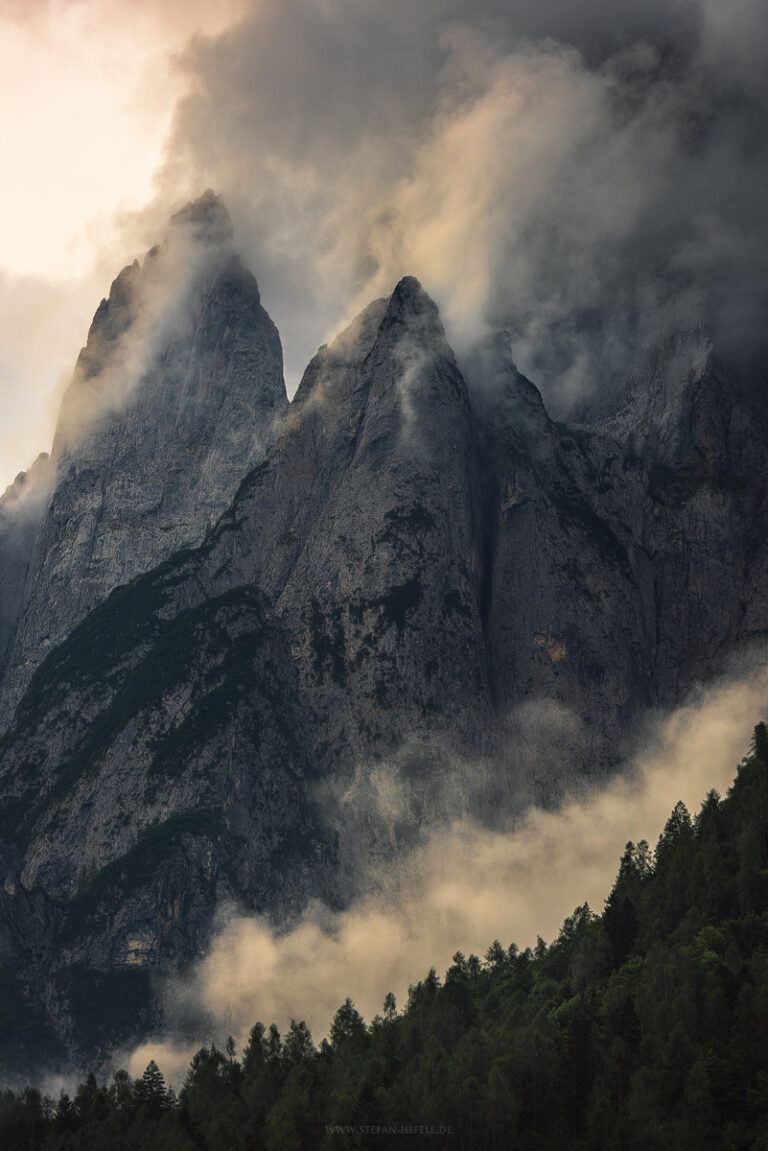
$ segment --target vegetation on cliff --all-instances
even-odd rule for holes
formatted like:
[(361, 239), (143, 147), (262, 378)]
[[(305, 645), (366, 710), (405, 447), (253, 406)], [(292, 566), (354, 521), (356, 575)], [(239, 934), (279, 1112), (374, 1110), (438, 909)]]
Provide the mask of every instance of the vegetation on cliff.
[(768, 730), (762, 722), (755, 729), (752, 754), (744, 760), (726, 798), (710, 792), (694, 819), (681, 803), (673, 810), (653, 853), (645, 843), (628, 844), (601, 916), (583, 904), (565, 922), (556, 941), (522, 951), (493, 942), (483, 959), (458, 953), (442, 980), (433, 970), (411, 989), (402, 1012), (388, 994), (381, 1014), (367, 1026), (349, 999), (338, 1010), (327, 1037), (316, 1047), (304, 1022), (292, 1022), (286, 1036), (257, 1022), (240, 1060), (231, 1040), (223, 1051), (205, 1046), (195, 1056), (176, 1098), (153, 1063), (137, 1081), (121, 1070), (103, 1087), (91, 1075), (73, 1095), (51, 1100), (33, 1088), (0, 1099), (0, 1147), (5, 1151), (174, 1151), (380, 1147), (395, 1149), (426, 1143), (435, 1148), (618, 1151), (762, 1149), (768, 1145), (768, 758)]

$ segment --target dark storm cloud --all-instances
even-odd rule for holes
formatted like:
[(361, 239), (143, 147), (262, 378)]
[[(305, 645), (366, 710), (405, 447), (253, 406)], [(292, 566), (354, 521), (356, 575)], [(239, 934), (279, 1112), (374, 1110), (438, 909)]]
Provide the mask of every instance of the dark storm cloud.
[(658, 0), (642, 5), (595, 0), (585, 4), (396, 0), (386, 5), (349, 0), (255, 0), (243, 20), (217, 38), (195, 41), (183, 59), (191, 90), (178, 112), (163, 181), (168, 195), (186, 194), (210, 183), (223, 193), (234, 216), (238, 238), (284, 336), (288, 372), (295, 377), (319, 341), (370, 299), (387, 292), (402, 274), (416, 274), (441, 305), (451, 335), (460, 345), (489, 325), (511, 329), (519, 364), (553, 395), (574, 396), (633, 369), (646, 348), (670, 330), (702, 325), (728, 346), (747, 347), (761, 329), (765, 300), (766, 106), (766, 31), (760, 3), (744, 0), (725, 6), (717, 0)]

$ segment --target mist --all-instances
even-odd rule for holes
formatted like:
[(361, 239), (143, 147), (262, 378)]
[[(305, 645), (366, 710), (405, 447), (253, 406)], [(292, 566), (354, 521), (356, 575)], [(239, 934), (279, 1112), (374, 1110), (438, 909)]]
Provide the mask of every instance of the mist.
[(208, 196), (176, 213), (164, 230), (163, 241), (149, 250), (142, 267), (137, 260), (123, 270), (112, 285), (109, 302), (101, 305), (88, 336), (88, 344), (80, 354), (73, 378), (62, 399), (52, 451), (52, 467), (56, 467), (90, 435), (101, 420), (113, 418), (134, 400), (143, 377), (157, 364), (159, 356), (173, 343), (188, 343), (192, 338), (193, 300), (202, 300), (216, 274), (232, 255), (231, 223), (216, 197)]
[[(564, 918), (586, 901), (599, 913), (614, 881), (625, 842), (647, 838), (653, 845), (676, 802), (682, 799), (694, 813), (711, 789), (727, 789), (768, 701), (768, 671), (763, 669), (746, 679), (731, 679), (699, 693), (660, 723), (640, 753), (605, 786), (585, 798), (567, 800), (557, 812), (532, 809), (512, 830), (492, 831), (464, 815), (434, 827), (415, 850), (371, 874), (369, 891), (341, 913), (311, 905), (299, 925), (277, 934), (265, 919), (222, 908), (210, 952), (189, 979), (166, 987), (168, 1016), (205, 1019), (199, 1039), (222, 1041), (231, 1033), (242, 1046), (257, 1019), (284, 1029), (291, 1018), (307, 1020), (316, 1041), (326, 1034), (336, 1008), (349, 995), (368, 1020), (381, 1010), (384, 997), (391, 990), (403, 1007), (409, 985), (424, 977), (432, 966), (441, 974), (457, 950), (483, 955), (494, 939), (524, 947), (555, 938)], [(138, 1076), (152, 1057), (178, 1086), (195, 1047), (170, 1036), (152, 1040), (121, 1057)], [(367, 793), (375, 814), (391, 819), (399, 813), (400, 800), (375, 789)]]
[[(0, 325), (6, 333), (0, 368), (7, 422), (0, 439), (8, 480), (50, 444), (55, 407), (94, 306), (110, 275), (154, 242), (161, 221), (208, 186), (223, 194), (234, 220), (237, 246), (259, 281), (265, 305), (282, 333), (290, 395), (315, 349), (404, 275), (416, 275), (440, 305), (449, 338), (460, 355), (488, 329), (509, 329), (517, 366), (541, 388), (553, 413), (567, 415), (642, 373), (648, 355), (671, 332), (705, 331), (724, 355), (742, 360), (763, 348), (765, 323), (768, 156), (764, 127), (768, 110), (768, 37), (762, 4), (749, 0), (725, 7), (717, 0), (654, 0), (640, 7), (629, 0), (591, 0), (577, 8), (560, 0), (503, 4), (498, 0), (395, 0), (384, 7), (356, 0), (253, 0), (218, 4), (203, 21), (200, 7), (145, 2), (139, 16), (163, 26), (164, 78), (161, 86), (156, 60), (126, 113), (131, 131), (141, 100), (152, 103), (152, 154), (158, 158), (142, 204), (128, 175), (123, 198), (109, 194), (78, 243), (91, 253), (72, 282), (4, 274), (0, 286)], [(159, 104), (167, 107), (164, 148), (157, 147)], [(87, 189), (89, 205), (101, 184), (94, 174)]]
[(318, 343), (403, 275), (416, 275), (441, 306), (449, 337), (459, 351), (489, 328), (509, 328), (517, 363), (559, 411), (637, 371), (638, 359), (670, 332), (704, 327), (727, 350), (744, 354), (760, 341), (766, 300), (765, 242), (768, 171), (764, 126), (768, 96), (765, 22), (757, 0), (745, 0), (725, 15), (713, 0), (660, 0), (645, 6), (596, 0), (577, 9), (560, 2), (468, 5), (465, 0), (394, 2), (384, 8), (345, 0), (258, 0), (238, 24), (216, 37), (195, 40), (180, 59), (189, 90), (178, 106), (158, 187), (163, 198), (210, 184), (223, 194), (234, 216), (238, 243), (261, 283), (264, 299), (284, 338), (289, 391)]

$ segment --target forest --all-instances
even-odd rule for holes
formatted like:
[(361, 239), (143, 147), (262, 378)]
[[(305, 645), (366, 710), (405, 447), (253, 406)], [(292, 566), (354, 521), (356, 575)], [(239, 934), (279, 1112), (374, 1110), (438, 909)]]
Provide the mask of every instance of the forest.
[(611, 891), (599, 915), (585, 903), (566, 919), (556, 940), (523, 950), (493, 941), (483, 958), (457, 953), (443, 978), (433, 970), (411, 988), (403, 1008), (387, 993), (380, 1014), (367, 1024), (349, 998), (338, 1008), (327, 1037), (316, 1045), (305, 1023), (293, 1020), (285, 1034), (257, 1022), (241, 1055), (233, 1044), (203, 1046), (195, 1055), (176, 1095), (153, 1062), (138, 1080), (118, 1069), (106, 1085), (91, 1075), (72, 1093), (53, 1100), (32, 1086), (0, 1096), (0, 1150), (5, 1151), (306, 1151), (370, 1147), (510, 1151), (613, 1151), (766, 1151), (768, 1142), (768, 730), (762, 722), (725, 798), (710, 791), (694, 818), (681, 803), (674, 808), (653, 851), (645, 841), (627, 844)]

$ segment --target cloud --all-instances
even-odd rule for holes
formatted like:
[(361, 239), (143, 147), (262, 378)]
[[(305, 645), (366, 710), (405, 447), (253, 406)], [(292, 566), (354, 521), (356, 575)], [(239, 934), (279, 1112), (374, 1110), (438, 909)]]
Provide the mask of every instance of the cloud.
[(0, 403), (3, 409), (0, 424), (0, 491), (19, 472), (29, 466), (41, 450), (50, 448), (61, 399), (98, 300), (98, 288), (89, 283), (60, 285), (37, 276), (11, 276), (0, 271)]
[(725, 16), (715, 0), (658, 0), (648, 5), (597, 1), (577, 7), (553, 0), (509, 6), (495, 0), (372, 4), (348, 0), (258, 0), (236, 27), (191, 46), (182, 58), (190, 93), (180, 102), (159, 187), (167, 197), (206, 183), (218, 187), (232, 208), (238, 235), (284, 338), (289, 376), (295, 380), (319, 340), (402, 275), (415, 274), (442, 306), (451, 337), (460, 345), (488, 325), (512, 330), (519, 364), (562, 406), (615, 376), (627, 376), (650, 345), (670, 329), (702, 324), (744, 346), (761, 328), (766, 295), (764, 202), (768, 185), (764, 136), (766, 39), (756, 2), (743, 0)]
[[(657, 838), (674, 804), (681, 798), (694, 812), (710, 788), (726, 789), (768, 700), (768, 672), (764, 666), (746, 679), (731, 681), (702, 692), (660, 724), (646, 746), (626, 770), (591, 796), (567, 802), (556, 812), (532, 809), (514, 830), (491, 831), (464, 815), (435, 826), (420, 846), (376, 874), (374, 888), (341, 913), (315, 905), (293, 929), (277, 935), (264, 919), (224, 909), (210, 951), (188, 982), (176, 985), (168, 998), (178, 1013), (206, 1018), (207, 1035), (221, 1041), (230, 1032), (242, 1043), (257, 1019), (285, 1027), (291, 1017), (308, 1021), (316, 1040), (326, 1033), (336, 1008), (348, 994), (368, 1019), (380, 1009), (386, 992), (393, 990), (402, 1006), (409, 984), (423, 977), (432, 966), (444, 970), (456, 949), (483, 954), (494, 938), (527, 947), (540, 935), (552, 940), (566, 915), (586, 900), (599, 911), (611, 887), (625, 842)], [(129, 1054), (130, 1073), (138, 1075), (151, 1057), (178, 1083), (194, 1046), (158, 1038)], [(384, 818), (398, 819), (402, 796), (381, 785), (367, 796)]]
[[(737, 0), (725, 10), (719, 0), (589, 0), (579, 5), (558, 1), (393, 0), (385, 6), (358, 0), (227, 0), (209, 7), (144, 0), (129, 9), (109, 0), (98, 10), (77, 0), (21, 5), (7, 0), (0, 8), (12, 50), (4, 75), (28, 109), (20, 135), (17, 117), (8, 118), (4, 153), (14, 177), (5, 215), (7, 269), (15, 275), (85, 274), (99, 252), (102, 284), (154, 240), (160, 219), (210, 185), (223, 193), (235, 220), (236, 238), (282, 334), (291, 391), (316, 347), (405, 274), (415, 274), (439, 303), (457, 351), (488, 327), (511, 330), (518, 364), (562, 415), (574, 401), (636, 373), (649, 348), (672, 329), (708, 326), (727, 353), (750, 351), (764, 338), (766, 221), (763, 207), (768, 189), (766, 26), (760, 0)], [(39, 384), (34, 357), (21, 361), (26, 389), (53, 388), (58, 365), (45, 364)], [(7, 446), (7, 479), (29, 461)], [(34, 451), (49, 447), (49, 421), (43, 421)], [(18, 219), (38, 219), (35, 229), (18, 229)], [(51, 183), (51, 165), (67, 175)], [(12, 395), (13, 376), (0, 389)]]
[(0, 153), (3, 159), (3, 201), (0, 221), (0, 489), (51, 444), (56, 410), (97, 304), (120, 267), (142, 253), (158, 238), (157, 216), (168, 217), (167, 203), (156, 206), (153, 235), (147, 240), (141, 206), (154, 198), (152, 176), (163, 160), (163, 148), (176, 102), (186, 83), (169, 58), (194, 34), (217, 34), (240, 14), (240, 0), (137, 0), (130, 4), (111, 0), (0, 0)]

